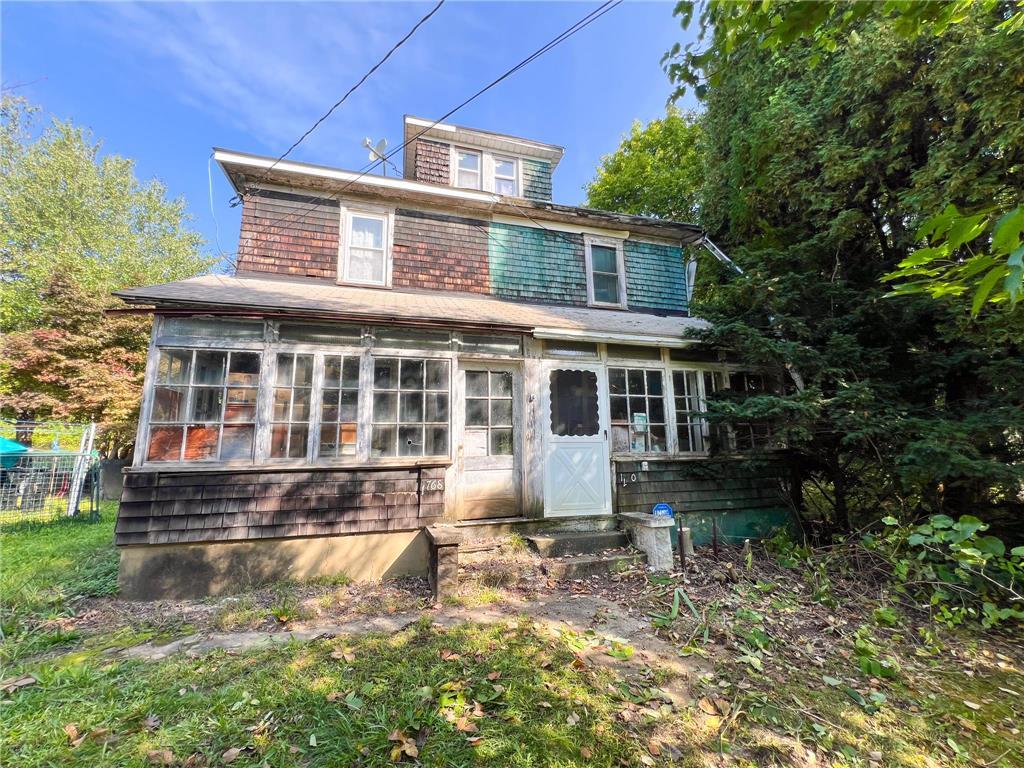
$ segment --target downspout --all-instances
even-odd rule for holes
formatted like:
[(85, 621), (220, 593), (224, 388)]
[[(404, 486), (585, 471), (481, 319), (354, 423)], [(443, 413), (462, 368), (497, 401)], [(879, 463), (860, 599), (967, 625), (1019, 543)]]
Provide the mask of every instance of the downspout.
[[(744, 271), (716, 245), (705, 235), (695, 243), (702, 246), (720, 262), (726, 265), (740, 275), (745, 275)], [(790, 363), (786, 363), (785, 367), (798, 391), (803, 394), (805, 388), (805, 382), (799, 371)], [(690, 280), (691, 270), (695, 278), (696, 266), (696, 259), (690, 259), (687, 263), (687, 277), (688, 281), (687, 288), (688, 304), (693, 290), (693, 284)], [(772, 326), (776, 326), (776, 318), (770, 314), (767, 319)]]

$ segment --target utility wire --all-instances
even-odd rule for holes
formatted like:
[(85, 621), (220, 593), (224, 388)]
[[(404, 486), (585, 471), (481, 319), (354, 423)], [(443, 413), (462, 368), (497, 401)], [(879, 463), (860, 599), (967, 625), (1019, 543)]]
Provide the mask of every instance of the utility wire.
[(301, 212), (290, 215), (297, 218), (283, 220), (276, 226), (281, 226), (301, 221), (321, 202), (338, 199), (338, 196), (368, 173), (378, 163), (388, 160), (411, 143), (497, 85), (561, 43), (621, 4), (624, 0), (607, 0), (514, 66), (477, 91), (458, 105), (454, 107), (380, 159), (367, 164), (356, 176), (334, 193), (313, 198), (309, 205)]
[(379, 60), (336, 102), (282, 154), (278, 157), (270, 167), (265, 170), (260, 180), (256, 184), (262, 183), (273, 169), (294, 150), (326, 120), (360, 87), (424, 24), (441, 8), (446, 0), (439, 0), (435, 6), (424, 16), (399, 40), (391, 47), (383, 57)]

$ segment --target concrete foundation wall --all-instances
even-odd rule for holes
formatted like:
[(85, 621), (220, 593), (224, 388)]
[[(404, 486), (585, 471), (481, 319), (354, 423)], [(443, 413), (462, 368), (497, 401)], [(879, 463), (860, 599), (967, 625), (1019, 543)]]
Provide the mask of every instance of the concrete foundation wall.
[(285, 579), (300, 580), (343, 573), (356, 581), (369, 581), (408, 575), (427, 576), (429, 549), (423, 530), (314, 538), (124, 547), (120, 556), (119, 586), (121, 597), (132, 600), (177, 599), (229, 594), (266, 583)]

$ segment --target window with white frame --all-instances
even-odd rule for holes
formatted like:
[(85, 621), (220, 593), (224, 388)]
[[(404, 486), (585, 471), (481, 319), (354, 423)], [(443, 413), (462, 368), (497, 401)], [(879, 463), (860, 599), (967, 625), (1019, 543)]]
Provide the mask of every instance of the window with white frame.
[(412, 456), (447, 456), (449, 451), (449, 410), (450, 382), (449, 361), (444, 359), (401, 358), (396, 357), (378, 358), (373, 358), (373, 404), (370, 454), (375, 457)]
[(608, 368), (609, 390), (609, 405), (613, 452), (658, 453), (667, 451), (666, 413), (664, 399), (663, 372), (657, 369), (619, 368)]
[(271, 430), (270, 457), (276, 459), (286, 458), (301, 459), (307, 457), (311, 412), (314, 357), (310, 354), (279, 353), (277, 357)]
[(455, 186), (473, 189), (482, 189), (482, 156), (480, 152), (464, 149), (455, 149)]
[(326, 355), (324, 359), (324, 366), (321, 411), (320, 438), (318, 454), (320, 458), (331, 458), (356, 455), (357, 447), (360, 359), (359, 355)]
[(584, 237), (586, 261), (588, 296), (589, 304), (596, 305), (625, 307), (626, 303), (625, 288), (625, 280), (622, 241)]
[(381, 286), (389, 285), (390, 214), (382, 212), (344, 209), (342, 215), (341, 263), (339, 267), (339, 277), (342, 282)]
[(260, 361), (260, 353), (235, 351), (230, 352), (195, 349), (160, 349), (151, 407), (146, 460), (154, 462), (251, 460), (253, 456)]
[(678, 448), (679, 452), (707, 452), (710, 448), (710, 429), (705, 417), (706, 409), (706, 395), (714, 392), (717, 388), (716, 374), (710, 371), (688, 370), (673, 370), (672, 375)]
[(517, 173), (517, 161), (513, 158), (494, 156), (493, 161), (493, 191), (498, 194), (509, 196), (518, 196)]

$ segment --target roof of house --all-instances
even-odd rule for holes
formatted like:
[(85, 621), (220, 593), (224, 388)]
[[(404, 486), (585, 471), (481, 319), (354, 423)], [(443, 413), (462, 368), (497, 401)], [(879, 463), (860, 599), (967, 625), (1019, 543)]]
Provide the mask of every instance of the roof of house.
[(446, 123), (442, 123), (406, 114), (404, 118), (404, 162), (407, 169), (413, 165), (415, 148), (414, 139), (420, 138), (440, 140), (447, 143), (462, 144), (518, 154), (545, 160), (549, 162), (553, 171), (564, 154), (564, 148), (560, 146), (500, 133)]
[(528, 332), (539, 338), (573, 339), (681, 347), (693, 343), (697, 332), (709, 327), (705, 320), (680, 316), (659, 316), (626, 311), (524, 303), (481, 295), (427, 291), (404, 291), (344, 286), (311, 279), (250, 276), (207, 275), (176, 282), (119, 291), (115, 294), (131, 304), (154, 305), (163, 310), (207, 311), (215, 314), (250, 313), (403, 325)]
[(504, 196), (498, 194), (334, 168), (215, 148), (214, 157), (240, 196), (251, 186), (274, 185), (320, 194), (324, 200), (337, 199), (343, 193), (348, 196), (391, 203), (402, 202), (458, 210), (462, 215), (503, 216), (529, 219), (542, 226), (544, 222), (573, 225), (651, 237), (685, 245), (699, 241), (705, 234), (700, 227), (693, 224)]

